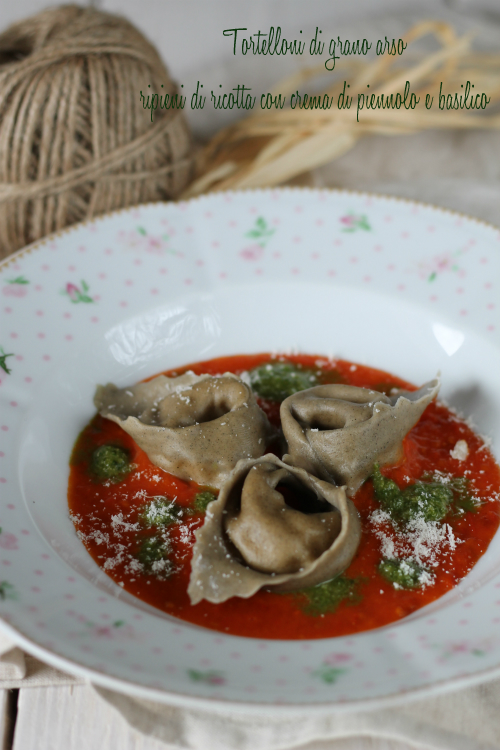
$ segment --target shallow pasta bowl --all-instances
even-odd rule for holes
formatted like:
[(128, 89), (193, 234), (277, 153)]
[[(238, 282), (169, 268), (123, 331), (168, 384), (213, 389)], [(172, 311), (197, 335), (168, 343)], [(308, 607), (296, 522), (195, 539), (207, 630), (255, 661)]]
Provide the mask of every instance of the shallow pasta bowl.
[(243, 708), (366, 708), (500, 675), (500, 540), (497, 534), (483, 558), (458, 587), (439, 600), (394, 625), (348, 637), (295, 642), (239, 638), (199, 628), (167, 616), (126, 593), (98, 568), (77, 538), (67, 508), (68, 461), (75, 438), (93, 414), (92, 397), (97, 383), (130, 384), (168, 368), (227, 354), (293, 350), (335, 356), (381, 368), (419, 385), (441, 371), (443, 382), (442, 399), (473, 418), (479, 432), (493, 436), (496, 459), (500, 442), (500, 326), (495, 301), (500, 275), (500, 233), (491, 226), (442, 210), (400, 200), (344, 192), (287, 189), (214, 195), (179, 204), (153, 204), (115, 213), (76, 227), (22, 251), (0, 265), (0, 494), (0, 612), (6, 632), (26, 649), (49, 663), (108, 687), (164, 702), (238, 704)]

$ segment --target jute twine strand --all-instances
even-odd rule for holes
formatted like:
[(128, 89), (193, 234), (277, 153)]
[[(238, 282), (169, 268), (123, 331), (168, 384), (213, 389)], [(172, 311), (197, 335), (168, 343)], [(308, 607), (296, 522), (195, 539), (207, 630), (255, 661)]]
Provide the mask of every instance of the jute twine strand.
[(181, 110), (157, 110), (152, 125), (149, 110), (144, 110), (139, 91), (174, 95), (177, 90), (154, 47), (126, 20), (91, 8), (63, 6), (50, 9), (8, 28), (0, 37), (0, 257), (65, 226), (107, 211), (140, 203), (175, 198), (188, 183), (191, 172), (191, 142), (187, 125)]

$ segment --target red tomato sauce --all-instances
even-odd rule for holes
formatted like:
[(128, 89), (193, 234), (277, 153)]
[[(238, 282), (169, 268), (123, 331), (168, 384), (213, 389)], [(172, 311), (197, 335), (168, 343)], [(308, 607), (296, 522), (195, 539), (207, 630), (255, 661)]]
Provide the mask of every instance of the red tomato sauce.
[[(179, 479), (157, 468), (117, 424), (96, 415), (78, 438), (72, 456), (68, 495), (70, 512), (79, 536), (96, 562), (113, 579), (134, 596), (177, 618), (218, 631), (240, 636), (273, 639), (304, 639), (340, 636), (377, 628), (401, 619), (445, 594), (467, 574), (486, 550), (500, 523), (500, 469), (482, 440), (465, 423), (444, 406), (434, 402), (428, 406), (420, 420), (404, 440), (404, 460), (400, 465), (383, 469), (384, 476), (393, 479), (401, 488), (418, 480), (429, 471), (468, 477), (477, 505), (473, 512), (451, 513), (444, 519), (459, 542), (454, 550), (447, 549), (437, 554), (433, 585), (411, 590), (397, 588), (380, 574), (381, 545), (369, 517), (380, 505), (375, 498), (371, 480), (367, 480), (352, 499), (361, 517), (363, 533), (357, 553), (344, 575), (358, 581), (355, 600), (343, 599), (334, 611), (315, 614), (306, 612), (301, 594), (278, 594), (262, 590), (248, 599), (234, 597), (219, 605), (203, 601), (192, 607), (187, 592), (194, 532), (204, 521), (204, 512), (193, 512), (192, 503), (197, 493), (209, 489)], [(141, 542), (152, 534), (152, 529), (141, 527), (138, 519), (146, 501), (157, 496), (176, 498), (175, 503), (191, 511), (168, 530), (175, 572), (164, 580), (137, 569), (134, 554)], [(340, 360), (330, 360), (316, 356), (297, 355), (278, 358), (321, 371), (323, 382), (341, 382), (387, 392), (393, 387), (415, 388), (410, 384), (383, 371)], [(89, 474), (90, 456), (97, 446), (110, 443), (126, 449), (136, 468), (123, 480), (115, 484), (98, 482)], [(273, 360), (269, 354), (231, 356), (193, 364), (164, 373), (173, 376), (192, 369), (195, 373), (219, 374), (228, 371), (238, 374)], [(469, 448), (469, 457), (459, 462), (449, 454), (459, 440), (465, 440)], [(279, 405), (258, 400), (274, 425), (279, 426)]]

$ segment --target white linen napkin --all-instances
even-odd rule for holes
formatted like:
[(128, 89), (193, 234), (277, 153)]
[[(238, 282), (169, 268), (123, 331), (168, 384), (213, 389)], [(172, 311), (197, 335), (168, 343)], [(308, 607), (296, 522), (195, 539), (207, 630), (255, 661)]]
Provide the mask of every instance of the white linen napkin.
[(335, 750), (335, 740), (361, 736), (395, 740), (431, 750), (498, 750), (500, 746), (500, 679), (490, 683), (425, 700), (409, 703), (402, 707), (380, 710), (344, 713), (326, 712), (317, 714), (298, 709), (288, 716), (264, 712), (250, 715), (222, 708), (208, 711), (173, 707), (132, 698), (94, 686), (98, 694), (118, 710), (128, 723), (142, 734), (165, 742), (168, 747), (178, 750), (293, 750)]
[(85, 683), (83, 679), (66, 674), (52, 667), (25, 653), (4, 635), (0, 631), (0, 689), (9, 689), (25, 687), (37, 687)]
[[(488, 683), (390, 709), (344, 713), (326, 712), (318, 714), (298, 709), (286, 716), (270, 712), (245, 713), (232, 708), (216, 707), (210, 710), (177, 707), (130, 697), (96, 686), (91, 686), (102, 699), (119, 712), (125, 722), (142, 735), (161, 741), (172, 750), (293, 750), (335, 750), (335, 740), (365, 736), (396, 740), (432, 750), (500, 750), (500, 679)], [(0, 689), (86, 684), (84, 680), (64, 673), (23, 652), (0, 633)]]

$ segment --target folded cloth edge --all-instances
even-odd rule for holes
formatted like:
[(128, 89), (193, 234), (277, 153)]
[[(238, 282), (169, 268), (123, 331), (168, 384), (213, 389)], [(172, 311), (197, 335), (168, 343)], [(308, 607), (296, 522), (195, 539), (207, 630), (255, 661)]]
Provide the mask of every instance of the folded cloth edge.
[[(90, 684), (96, 694), (121, 715), (124, 721), (135, 731), (160, 741), (177, 750), (290, 750), (295, 747), (304, 750), (319, 750), (324, 742), (343, 738), (368, 736), (413, 743), (431, 750), (492, 750), (500, 744), (481, 741), (495, 736), (495, 727), (489, 737), (479, 737), (482, 733), (471, 723), (472, 736), (456, 725), (449, 702), (458, 697), (462, 704), (459, 708), (460, 714), (464, 714), (463, 701), (474, 709), (474, 703), (496, 712), (495, 694), (500, 690), (500, 679), (486, 686), (477, 686), (433, 699), (434, 717), (429, 712), (429, 702), (425, 700), (415, 701), (397, 708), (343, 713), (311, 713), (298, 708), (292, 717), (267, 712), (247, 714), (223, 705), (208, 709), (175, 706), (132, 697)], [(8, 689), (52, 686), (89, 685), (85, 680), (62, 672), (25, 653), (3, 636), (0, 643), (0, 688)], [(436, 722), (436, 711), (442, 720)]]
[(293, 748), (304, 750), (320, 750), (320, 743), (342, 738), (368, 736), (411, 743), (434, 750), (492, 750), (500, 746), (478, 740), (434, 725), (408, 715), (411, 705), (407, 711), (388, 709), (367, 712), (311, 714), (299, 709), (293, 717), (266, 713), (249, 715), (230, 709), (203, 710), (165, 705), (123, 695), (92, 684), (93, 688), (98, 695), (118, 711), (126, 722), (141, 734), (157, 739), (178, 750), (287, 750)]

